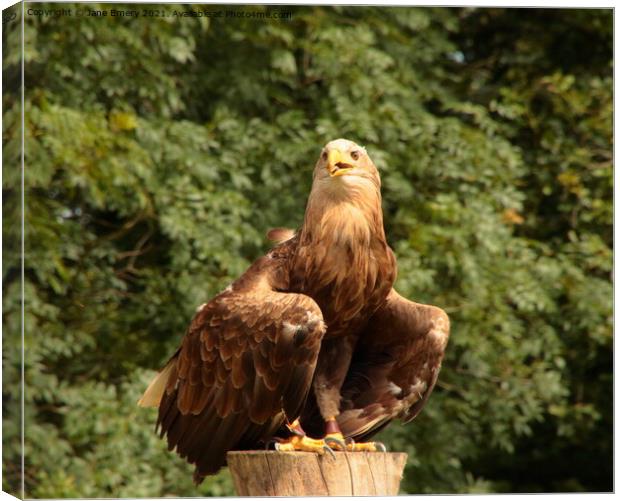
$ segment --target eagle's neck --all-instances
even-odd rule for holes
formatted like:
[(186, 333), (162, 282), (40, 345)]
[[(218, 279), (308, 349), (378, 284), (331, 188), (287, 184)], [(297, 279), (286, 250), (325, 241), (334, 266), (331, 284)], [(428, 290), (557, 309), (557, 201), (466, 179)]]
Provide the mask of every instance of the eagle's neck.
[(306, 210), (303, 227), (300, 232), (300, 242), (304, 245), (332, 248), (346, 247), (354, 252), (368, 253), (372, 243), (381, 242), (385, 243), (385, 236), (383, 224), (380, 189), (372, 183), (362, 180), (354, 183), (315, 184), (310, 194)]

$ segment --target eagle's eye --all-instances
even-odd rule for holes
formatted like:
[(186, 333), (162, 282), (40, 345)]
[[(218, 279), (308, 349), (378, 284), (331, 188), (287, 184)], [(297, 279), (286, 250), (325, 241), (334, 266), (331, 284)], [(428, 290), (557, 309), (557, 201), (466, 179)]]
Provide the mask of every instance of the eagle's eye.
[(324, 150), (321, 156), (321, 157), (324, 161), (327, 160), (328, 156), (328, 153), (325, 151)]
[(350, 155), (353, 160), (358, 160), (360, 156), (360, 155), (359, 151), (356, 150), (352, 152), (351, 153)]

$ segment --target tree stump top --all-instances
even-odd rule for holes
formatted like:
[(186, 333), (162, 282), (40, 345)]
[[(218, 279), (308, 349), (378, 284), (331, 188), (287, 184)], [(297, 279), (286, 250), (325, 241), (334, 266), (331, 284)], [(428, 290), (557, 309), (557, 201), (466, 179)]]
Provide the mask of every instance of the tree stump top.
[(326, 496), (397, 495), (407, 457), (406, 453), (362, 452), (335, 452), (335, 459), (330, 455), (305, 452), (259, 451), (232, 451), (227, 454), (228, 465), (232, 475), (236, 491), (239, 496)]

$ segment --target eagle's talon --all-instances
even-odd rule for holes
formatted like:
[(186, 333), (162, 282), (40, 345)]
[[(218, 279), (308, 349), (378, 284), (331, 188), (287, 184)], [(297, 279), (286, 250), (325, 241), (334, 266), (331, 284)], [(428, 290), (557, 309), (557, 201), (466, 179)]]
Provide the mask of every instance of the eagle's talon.
[(336, 457), (336, 456), (332, 448), (327, 445), (328, 444), (324, 445), (322, 450), (325, 452), (327, 452), (335, 461)]
[(298, 437), (303, 437), (306, 435), (303, 429), (302, 429), (298, 419), (297, 419), (291, 424), (287, 424), (286, 426), (289, 431), (290, 432), (294, 435)]
[(273, 445), (273, 449), (276, 450), (277, 450), (278, 441), (274, 439), (268, 440), (265, 444), (264, 450), (271, 450), (271, 446)]
[(347, 448), (344, 441), (338, 438), (334, 437), (326, 436), (324, 439), (325, 443), (329, 446), (334, 443), (338, 448), (340, 450), (346, 450)]
[(385, 445), (381, 442), (374, 442), (375, 447), (381, 451), (382, 452), (387, 452), (387, 449)]

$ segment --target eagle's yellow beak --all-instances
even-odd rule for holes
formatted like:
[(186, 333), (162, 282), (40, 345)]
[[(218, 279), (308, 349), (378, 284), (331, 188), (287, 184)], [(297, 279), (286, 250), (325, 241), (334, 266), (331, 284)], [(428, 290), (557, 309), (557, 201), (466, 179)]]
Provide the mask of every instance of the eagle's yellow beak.
[(328, 152), (328, 157), (326, 167), (331, 177), (341, 176), (352, 170), (354, 166), (344, 161), (344, 157), (341, 151), (337, 149), (333, 149)]

